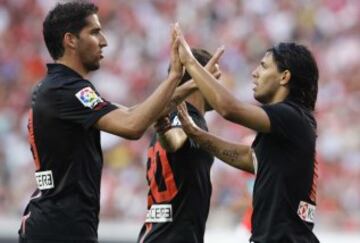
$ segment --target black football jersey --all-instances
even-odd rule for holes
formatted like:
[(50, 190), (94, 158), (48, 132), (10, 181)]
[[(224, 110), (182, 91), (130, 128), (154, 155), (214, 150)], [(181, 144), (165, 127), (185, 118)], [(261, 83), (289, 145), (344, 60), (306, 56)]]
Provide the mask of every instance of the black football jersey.
[(100, 142), (100, 131), (92, 126), (100, 117), (117, 108), (100, 96), (93, 85), (71, 69), (61, 64), (48, 64), (48, 74), (35, 88), (32, 95), (32, 107), (29, 113), (29, 140), (33, 154), (36, 168), (35, 177), (37, 184), (37, 189), (26, 207), (19, 232), (21, 238), (33, 240), (42, 240), (48, 242), (54, 242), (51, 240), (73, 240), (97, 242), (97, 233), (100, 197), (100, 183), (103, 160)]
[[(185, 143), (178, 151), (171, 153), (164, 150), (161, 146), (155, 133), (148, 151), (147, 172), (147, 180), (149, 185), (148, 202), (148, 210), (145, 222), (138, 238), (138, 243), (202, 243), (205, 229), (205, 226), (209, 211), (211, 191), (210, 170), (213, 163), (213, 156), (200, 148), (196, 143), (189, 138)], [(202, 129), (207, 130), (207, 126), (203, 117), (191, 104), (187, 103), (188, 110), (190, 115), (196, 124)], [(169, 116), (172, 123), (172, 127), (181, 127), (176, 111)]]
[(262, 243), (277, 243), (281, 242), (298, 243), (312, 243), (319, 242), (313, 232), (316, 203), (317, 164), (315, 158), (316, 128), (316, 122), (311, 112), (299, 106), (293, 102), (287, 100), (280, 103), (268, 105), (264, 105), (263, 108), (268, 115), (271, 125), (271, 133), (259, 133), (254, 141), (252, 146), (257, 160), (258, 168), (254, 187), (253, 198), (252, 234), (251, 238), (251, 242)]

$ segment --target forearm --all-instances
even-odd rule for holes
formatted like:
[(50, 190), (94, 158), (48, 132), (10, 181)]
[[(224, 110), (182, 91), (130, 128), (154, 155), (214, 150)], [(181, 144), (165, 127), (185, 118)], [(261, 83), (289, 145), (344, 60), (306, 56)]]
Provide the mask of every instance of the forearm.
[(192, 61), (185, 65), (187, 70), (193, 78), (199, 90), (204, 96), (209, 104), (223, 117), (228, 120), (244, 126), (259, 132), (270, 132), (270, 121), (267, 115), (263, 109), (256, 105), (243, 103), (238, 100), (224, 87), (206, 70), (196, 61)]
[(187, 135), (190, 137), (197, 143), (198, 143), (201, 148), (211, 153), (218, 158), (228, 164), (236, 168), (252, 173), (254, 173), (254, 169), (252, 160), (251, 147), (246, 145), (237, 144), (226, 141), (218, 137), (200, 129), (196, 129), (198, 130), (191, 135)]
[(138, 105), (135, 105), (131, 107), (127, 107), (123, 105), (117, 103), (111, 102), (114, 106), (115, 105), (120, 108), (124, 110), (125, 111), (131, 112), (131, 111), (135, 109)]
[(159, 87), (142, 103), (131, 110), (132, 116), (132, 120), (140, 130), (144, 130), (148, 127), (156, 120), (162, 115), (162, 112), (169, 102), (171, 98), (178, 83), (175, 79), (168, 79), (161, 83)]
[(230, 99), (232, 98), (232, 94), (216, 80), (214, 76), (207, 70), (203, 67), (194, 59), (193, 61), (185, 64), (186, 68), (188, 72), (193, 78), (198, 88), (204, 96), (209, 104), (221, 115), (226, 112), (225, 110), (228, 104)]
[(175, 110), (177, 105), (178, 105), (182, 102), (189, 96), (194, 93), (197, 89), (197, 87), (194, 81), (192, 80), (189, 81), (176, 88), (174, 93), (171, 98), (170, 102), (168, 104), (162, 112), (160, 116), (164, 116)]

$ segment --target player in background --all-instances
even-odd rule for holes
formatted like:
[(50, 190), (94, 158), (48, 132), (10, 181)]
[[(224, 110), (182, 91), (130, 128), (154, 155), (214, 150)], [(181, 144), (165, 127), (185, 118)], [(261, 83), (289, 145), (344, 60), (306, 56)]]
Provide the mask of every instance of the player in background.
[[(211, 193), (212, 189), (210, 177), (210, 170), (213, 163), (213, 156), (208, 152), (202, 149), (191, 139), (183, 132), (176, 111), (159, 120), (156, 125), (157, 132), (154, 134), (148, 151), (147, 172), (147, 180), (149, 185), (148, 200), (148, 210), (146, 219), (138, 238), (138, 243), (202, 243), (204, 235), (205, 227), (209, 211)], [(206, 101), (200, 92), (196, 91), (186, 99), (186, 105), (190, 115), (200, 129), (208, 130), (206, 122), (204, 118), (204, 113), (210, 109)], [(219, 78), (221, 74), (216, 65), (219, 55), (212, 57), (207, 51), (200, 49), (192, 49), (192, 53), (199, 63), (212, 71), (215, 78)], [(185, 73), (180, 84), (193, 82), (188, 73)]]

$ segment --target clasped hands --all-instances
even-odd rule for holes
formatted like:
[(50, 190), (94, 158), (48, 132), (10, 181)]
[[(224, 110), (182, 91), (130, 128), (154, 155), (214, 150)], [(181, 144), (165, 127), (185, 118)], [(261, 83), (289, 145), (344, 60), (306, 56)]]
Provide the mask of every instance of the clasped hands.
[[(184, 72), (184, 68), (188, 67), (195, 64), (196, 60), (191, 51), (190, 47), (185, 39), (183, 34), (178, 23), (175, 23), (173, 26), (171, 36), (171, 59), (170, 57), (171, 62), (169, 76), (175, 78), (181, 78)], [(224, 46), (222, 46), (217, 49), (215, 53), (205, 67), (205, 69), (211, 73), (216, 79), (220, 78), (221, 72), (219, 68), (218, 62), (220, 58), (224, 52)]]

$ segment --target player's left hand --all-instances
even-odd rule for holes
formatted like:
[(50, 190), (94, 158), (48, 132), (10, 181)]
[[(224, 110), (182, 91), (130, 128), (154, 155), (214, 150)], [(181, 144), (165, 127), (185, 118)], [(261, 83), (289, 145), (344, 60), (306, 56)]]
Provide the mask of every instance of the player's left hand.
[(181, 62), (179, 55), (178, 50), (180, 43), (180, 41), (177, 34), (178, 23), (175, 23), (172, 28), (171, 38), (171, 42), (170, 65), (169, 78), (176, 80), (180, 80), (184, 73), (184, 68)]
[(190, 137), (194, 135), (195, 135), (199, 128), (194, 122), (188, 113), (188, 111), (185, 103), (184, 102), (177, 106), (178, 113), (178, 117), (182, 125), (182, 128), (186, 134)]
[(221, 76), (221, 71), (219, 67), (219, 61), (222, 56), (224, 52), (224, 46), (220, 46), (216, 51), (214, 55), (212, 57), (208, 62), (205, 67), (216, 79), (219, 79)]
[(179, 44), (178, 51), (181, 63), (184, 65), (185, 65), (196, 60), (192, 53), (190, 46), (189, 46), (184, 37), (179, 25), (177, 24), (175, 24), (175, 28), (174, 28), (178, 41), (179, 39)]

